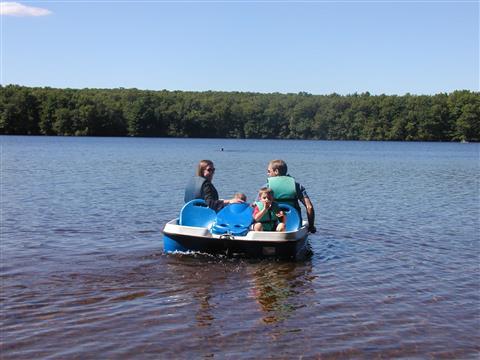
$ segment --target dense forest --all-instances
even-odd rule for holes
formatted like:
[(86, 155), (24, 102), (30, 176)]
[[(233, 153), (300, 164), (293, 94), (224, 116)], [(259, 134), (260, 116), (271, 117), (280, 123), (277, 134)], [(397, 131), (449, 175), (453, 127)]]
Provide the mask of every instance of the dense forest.
[(152, 91), (133, 89), (70, 89), (36, 88), (13, 85), (0, 86), (0, 134), (103, 136), (211, 137), (232, 138), (261, 138), (353, 140), (480, 141), (480, 92), (458, 91), (433, 95), (372, 95), (368, 93), (345, 95), (313, 95), (306, 93), (290, 94), (270, 93), (218, 92)]

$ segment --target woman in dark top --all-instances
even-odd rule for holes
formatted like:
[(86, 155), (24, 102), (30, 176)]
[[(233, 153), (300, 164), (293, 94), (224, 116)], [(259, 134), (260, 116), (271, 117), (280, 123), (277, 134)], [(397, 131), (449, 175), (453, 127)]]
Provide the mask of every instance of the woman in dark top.
[(198, 165), (195, 176), (190, 180), (186, 187), (184, 200), (187, 202), (199, 198), (204, 200), (208, 206), (218, 212), (221, 209), (228, 204), (242, 202), (239, 198), (235, 198), (227, 200), (220, 199), (217, 191), (212, 182), (215, 169), (213, 162), (210, 160), (201, 160)]

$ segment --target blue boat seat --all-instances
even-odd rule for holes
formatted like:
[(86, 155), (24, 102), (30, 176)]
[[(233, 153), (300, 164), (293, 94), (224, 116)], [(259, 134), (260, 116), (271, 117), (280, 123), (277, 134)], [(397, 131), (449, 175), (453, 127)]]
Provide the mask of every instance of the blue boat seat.
[(253, 208), (245, 203), (237, 203), (235, 204), (231, 204), (222, 209), (217, 215), (216, 220), (211, 229), (212, 234), (224, 234), (228, 233), (232, 235), (241, 236), (245, 235), (249, 230), (249, 228), (253, 221)]
[(301, 218), (297, 210), (291, 206), (287, 204), (283, 203), (278, 203), (279, 207), (285, 214), (287, 218), (286, 225), (286, 231), (294, 231), (298, 230), (301, 226), (302, 225)]
[(182, 208), (180, 212), (179, 221), (179, 225), (199, 227), (209, 228), (214, 222), (217, 215), (215, 211), (209, 208), (203, 199), (195, 199), (186, 203)]

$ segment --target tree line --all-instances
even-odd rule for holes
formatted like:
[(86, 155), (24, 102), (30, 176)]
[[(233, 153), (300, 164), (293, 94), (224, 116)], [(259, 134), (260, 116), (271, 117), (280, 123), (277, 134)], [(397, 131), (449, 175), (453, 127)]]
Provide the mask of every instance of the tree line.
[(432, 95), (372, 95), (368, 93), (345, 95), (312, 95), (307, 93), (289, 94), (274, 93), (220, 92), (155, 91), (132, 89), (65, 89), (29, 87), (14, 85), (0, 86), (0, 134), (35, 135), (106, 136), (198, 137), (223, 138), (267, 138), (290, 139), (443, 141), (480, 141), (480, 93), (464, 90)]

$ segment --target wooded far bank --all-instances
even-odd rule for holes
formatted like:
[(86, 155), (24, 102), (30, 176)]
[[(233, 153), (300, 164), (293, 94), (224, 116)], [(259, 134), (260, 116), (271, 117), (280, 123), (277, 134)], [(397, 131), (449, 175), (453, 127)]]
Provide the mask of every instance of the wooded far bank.
[(347, 95), (313, 95), (306, 93), (291, 94), (269, 93), (216, 92), (154, 91), (131, 89), (69, 89), (39, 88), (10, 85), (0, 87), (0, 134), (36, 135), (116, 136), (201, 137), (224, 138), (268, 138), (291, 139), (352, 140), (463, 141), (480, 141), (480, 93), (465, 90), (433, 95), (371, 95), (367, 93)]

